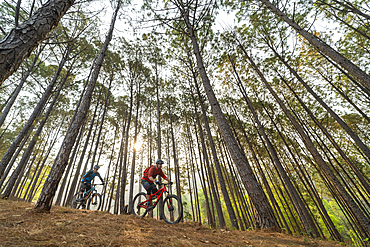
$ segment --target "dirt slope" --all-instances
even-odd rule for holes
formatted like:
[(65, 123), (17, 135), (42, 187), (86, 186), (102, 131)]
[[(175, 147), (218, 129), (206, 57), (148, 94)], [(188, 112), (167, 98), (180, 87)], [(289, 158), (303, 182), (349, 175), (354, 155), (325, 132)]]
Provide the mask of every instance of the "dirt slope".
[(316, 240), (302, 237), (295, 237), (279, 233), (271, 233), (260, 231), (249, 231), (245, 232), (232, 230), (232, 231), (213, 230), (193, 223), (181, 223), (174, 225), (170, 225), (164, 222), (148, 218), (141, 218), (125, 215), (114, 215), (103, 212), (95, 212), (59, 207), (53, 207), (50, 214), (36, 214), (32, 213), (33, 204), (8, 200), (0, 200), (0, 246), (107, 246), (237, 246), (258, 247), (262, 246), (271, 247), (276, 246), (280, 247), (287, 246), (343, 246), (333, 242)]

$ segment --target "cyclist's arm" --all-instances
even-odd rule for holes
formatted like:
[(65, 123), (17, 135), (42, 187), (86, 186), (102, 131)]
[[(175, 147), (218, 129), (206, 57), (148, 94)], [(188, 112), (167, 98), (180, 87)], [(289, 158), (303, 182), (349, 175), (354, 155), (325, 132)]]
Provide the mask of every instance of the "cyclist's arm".
[(167, 177), (163, 172), (162, 170), (159, 175), (165, 180), (167, 180), (169, 183), (170, 181)]
[(98, 172), (98, 176), (102, 183), (104, 184), (104, 181), (101, 177), (99, 173)]
[(148, 179), (153, 182), (155, 182), (155, 180), (152, 176), (148, 176)]
[(158, 174), (165, 180), (169, 182), (171, 182), (169, 178), (163, 173), (163, 171), (160, 172), (162, 173)]

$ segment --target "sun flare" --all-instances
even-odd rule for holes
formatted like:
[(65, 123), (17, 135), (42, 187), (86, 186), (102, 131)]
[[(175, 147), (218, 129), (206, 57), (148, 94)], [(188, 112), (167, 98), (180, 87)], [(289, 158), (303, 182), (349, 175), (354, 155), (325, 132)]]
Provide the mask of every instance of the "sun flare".
[(136, 141), (138, 142), (134, 143), (134, 148), (135, 150), (139, 150), (141, 147), (143, 143), (140, 141)]

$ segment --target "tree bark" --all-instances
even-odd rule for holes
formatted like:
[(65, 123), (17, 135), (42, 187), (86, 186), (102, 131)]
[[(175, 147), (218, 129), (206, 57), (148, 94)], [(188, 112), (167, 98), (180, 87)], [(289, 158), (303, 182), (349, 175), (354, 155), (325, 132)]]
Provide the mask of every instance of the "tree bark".
[(50, 171), (49, 175), (45, 182), (43, 189), (37, 202), (34, 209), (35, 212), (49, 212), (51, 207), (52, 201), (54, 197), (58, 184), (62, 176), (67, 165), (70, 153), (75, 141), (81, 126), (85, 119), (87, 114), (88, 109), (90, 105), (91, 98), (105, 55), (107, 49), (112, 37), (114, 26), (118, 12), (121, 2), (118, 0), (116, 8), (113, 14), (112, 20), (108, 34), (104, 43), (101, 49), (98, 60), (85, 94), (82, 102), (75, 119), (74, 118), (74, 123), (69, 130), (64, 139), (60, 150)]
[[(136, 149), (134, 146), (133, 153), (131, 168), (131, 176), (130, 180), (129, 197), (128, 199), (129, 203), (128, 209), (128, 213), (131, 214), (133, 205), (133, 199), (134, 181), (135, 173), (136, 153)], [(141, 83), (139, 80), (138, 85), (138, 91), (136, 97), (137, 102), (136, 103), (136, 111), (134, 131), (134, 145), (137, 141), (138, 129), (139, 111), (140, 103), (140, 97)]]
[[(30, 129), (33, 123), (45, 105), (47, 101), (51, 94), (58, 77), (64, 66), (73, 47), (73, 41), (69, 48), (65, 52), (57, 70), (53, 78), (46, 89), (38, 103), (34, 109), (30, 117), (8, 149), (0, 162), (0, 176), (2, 176), (5, 169), (13, 155), (17, 147), (20, 143), (26, 134)], [(0, 73), (1, 75), (1, 68)], [(1, 54), (1, 49), (0, 52)]]
[(38, 139), (39, 135), (40, 135), (47, 120), (54, 106), (63, 87), (63, 86), (67, 79), (69, 75), (69, 73), (67, 73), (56, 94), (46, 113), (44, 114), (43, 119), (39, 125), (37, 130), (22, 157), (20, 162), (19, 162), (17, 167), (13, 173), (8, 184), (7, 188), (2, 196), (9, 197), (15, 183), (15, 182), (19, 175), (21, 170), (26, 166), (26, 163), (30, 156)]
[[(104, 108), (101, 121), (100, 122), (100, 126), (97, 139), (96, 142), (96, 144), (92, 159), (91, 165), (91, 169), (93, 169), (94, 164), (96, 155), (98, 148), (100, 140), (101, 134), (103, 127), (104, 122), (107, 110), (109, 102), (110, 93), (111, 87), (113, 80), (113, 74), (110, 79), (108, 90), (106, 97), (105, 104), (104, 103)], [(103, 88), (103, 85), (102, 86)]]
[[(119, 210), (122, 215), (124, 213), (125, 201), (125, 197), (124, 199), (125, 194), (125, 190), (127, 178), (127, 170), (128, 148), (128, 143), (130, 127), (132, 113), (133, 103), (133, 82), (134, 78), (131, 78), (130, 89), (130, 105), (129, 112), (127, 120), (127, 124), (125, 132), (125, 136), (124, 149), (123, 159), (121, 159), (120, 166), (120, 170), (122, 167), (122, 173), (119, 175), (121, 176), (119, 182), (120, 180), (121, 185), (120, 190), (120, 195), (119, 199), (120, 205)], [(118, 198), (115, 199), (118, 200)]]
[(9, 102), (7, 102), (6, 106), (2, 111), (0, 118), (0, 127), (2, 126), (8, 114), (24, 84), (34, 67), (37, 61), (37, 60), (43, 49), (42, 47), (39, 52), (36, 54), (34, 59), (31, 65), (28, 69), (27, 71), (20, 81), (16, 89), (13, 93)]
[(354, 141), (366, 156), (370, 159), (370, 150), (362, 141), (353, 131), (342, 119), (342, 118), (335, 113), (312, 89), (299, 75), (280, 55), (276, 51), (271, 45), (269, 45), (272, 50), (276, 55), (284, 64), (289, 70), (307, 90), (320, 104), (338, 123), (348, 134)]
[(232, 65), (234, 73), (235, 73), (239, 86), (250, 110), (257, 124), (264, 141), (265, 141), (269, 152), (272, 157), (272, 161), (275, 163), (276, 167), (279, 172), (282, 179), (287, 187), (293, 202), (295, 206), (296, 211), (307, 233), (313, 233), (315, 237), (320, 237), (319, 233), (315, 225), (302, 200), (298, 194), (296, 189), (293, 185), (282, 165), (276, 151), (271, 142), (264, 129), (254, 108), (251, 101), (247, 95), (243, 85), (236, 70), (234, 62), (229, 56), (230, 61)]
[(118, 131), (118, 124), (115, 124), (116, 129), (115, 129), (113, 141), (112, 150), (110, 157), (108, 166), (106, 175), (105, 180), (104, 180), (106, 184), (103, 188), (102, 193), (102, 201), (101, 210), (104, 211), (104, 207), (106, 203), (105, 204), (106, 196), (106, 189), (108, 185), (110, 170), (113, 159), (113, 156), (115, 148), (116, 139)]
[[(80, 142), (84, 132), (85, 122), (84, 122), (79, 132), (79, 134), (76, 142), (74, 148), (73, 152), (68, 164), (67, 170), (64, 174), (64, 177), (60, 187), (59, 193), (57, 199), (55, 203), (55, 205), (66, 206), (68, 206), (67, 201), (69, 193), (68, 190), (66, 190), (63, 203), (62, 204), (62, 199), (64, 192), (65, 189), (68, 189), (71, 183), (71, 179), (73, 171), (73, 169), (71, 172), (72, 167), (74, 166), (75, 162), (76, 155), (79, 150), (80, 146)], [(66, 188), (67, 180), (70, 182), (68, 184)]]
[(203, 133), (203, 129), (201, 125), (195, 100), (193, 93), (191, 93), (192, 99), (193, 99), (194, 109), (194, 114), (195, 114), (198, 126), (199, 133), (200, 135), (203, 153), (203, 155), (208, 172), (208, 179), (212, 193), (213, 196), (215, 200), (215, 204), (217, 212), (219, 222), (221, 230), (222, 228), (223, 230), (226, 226), (225, 220), (223, 214), (220, 203), (217, 199), (217, 192), (215, 188), (215, 182), (212, 176), (211, 172), (211, 168), (209, 162), (209, 158), (207, 152), (205, 141)]
[(50, 0), (36, 11), (35, 14), (22, 24), (19, 26), (11, 30), (9, 34), (0, 41), (0, 85), (12, 74), (16, 71), (21, 64), (42, 41), (46, 39), (48, 33), (56, 27), (60, 20), (70, 7), (74, 4), (75, 0)]
[(207, 133), (208, 139), (210, 143), (214, 164), (216, 168), (218, 177), (219, 180), (222, 193), (227, 209), (232, 226), (236, 229), (240, 229), (239, 228), (236, 218), (235, 212), (232, 206), (229, 195), (226, 188), (225, 182), (223, 178), (221, 169), (215, 146), (212, 135), (210, 129), (210, 127), (206, 113), (206, 111), (200, 91), (197, 80), (196, 81), (196, 76), (193, 69), (192, 62), (190, 59), (190, 55), (188, 52), (188, 58), (191, 72), (192, 72), (194, 84), (198, 95), (201, 106), (203, 117), (204, 122)]
[(336, 188), (341, 195), (355, 217), (361, 226), (361, 230), (366, 237), (370, 236), (370, 221), (364, 214), (354, 200), (345, 189), (326, 163), (318, 151), (309, 137), (304, 131), (302, 127), (292, 115), (281, 100), (276, 93), (269, 84), (263, 75), (249, 55), (248, 55), (243, 47), (241, 47), (243, 50), (245, 55), (248, 59), (252, 67), (256, 72), (264, 83), (270, 92), (274, 97), (286, 115), (299, 133), (300, 134), (305, 145), (310, 152), (317, 163), (324, 172), (329, 180)]
[(193, 46), (194, 52), (196, 56), (198, 67), (202, 80), (204, 88), (211, 106), (211, 108), (226, 144), (227, 144), (233, 160), (237, 167), (240, 175), (256, 210), (256, 221), (258, 224), (258, 228), (269, 228), (278, 227), (277, 222), (270, 204), (260, 184), (258, 183), (247, 159), (240, 149), (223, 114), (220, 106), (215, 95), (204, 66), (197, 39), (194, 32), (188, 16), (184, 9), (182, 9), (182, 17), (186, 24)]
[[(87, 148), (88, 148), (89, 142), (94, 124), (96, 116), (96, 113), (98, 108), (102, 90), (100, 90), (96, 105), (94, 110), (94, 114), (92, 118), (88, 133), (87, 134), (84, 146), (78, 162), (76, 170), (70, 189), (69, 194), (68, 194), (66, 203), (69, 205), (75, 193), (77, 185), (78, 179), (79, 181), (81, 169), (86, 152)], [(74, 120), (77, 116), (78, 112), (78, 108), (77, 108), (70, 124), (69, 129), (73, 127), (74, 121)], [(80, 102), (78, 104), (79, 106), (82, 101), (84, 96), (85, 88), (81, 94)], [(83, 123), (83, 126), (85, 126), (87, 118), (86, 117)], [(86, 85), (88, 84), (87, 82)]]
[[(37, 191), (38, 187), (36, 188), (37, 183), (39, 180), (40, 175), (45, 165), (51, 151), (58, 138), (57, 138), (62, 125), (61, 124), (55, 136), (53, 141), (50, 145), (46, 154), (46, 155), (41, 156), (43, 157), (42, 164), (40, 159), (40, 161), (41, 165), (33, 182), (31, 189), (27, 198), (27, 201), (31, 202), (33, 198)], [(46, 169), (45, 169), (44, 173), (48, 170)], [(42, 180), (42, 179), (41, 179), (39, 183), (40, 184)], [(37, 168), (39, 165), (38, 163)], [(36, 168), (35, 173), (37, 170)]]
[(370, 91), (370, 76), (349, 60), (342, 55), (316, 36), (308, 32), (301, 27), (276, 7), (268, 0), (258, 0), (261, 2), (269, 9), (278, 16), (282, 19), (289, 25), (293, 28), (301, 35), (312, 45), (317, 49), (332, 59), (343, 68), (347, 70), (352, 76), (366, 88)]

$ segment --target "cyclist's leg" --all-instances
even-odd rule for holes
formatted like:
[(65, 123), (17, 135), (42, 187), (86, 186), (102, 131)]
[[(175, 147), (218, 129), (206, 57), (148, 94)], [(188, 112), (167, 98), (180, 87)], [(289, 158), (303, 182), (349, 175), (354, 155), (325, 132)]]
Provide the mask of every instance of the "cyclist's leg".
[[(153, 183), (148, 191), (147, 196), (148, 199), (150, 199), (150, 195), (156, 194), (158, 190), (155, 184)], [(148, 203), (147, 208), (150, 209), (154, 208), (153, 201), (152, 202), (153, 198), (152, 197), (152, 200), (148, 201)]]
[(143, 179), (142, 178), (141, 183), (142, 185), (147, 192), (146, 196), (146, 200), (149, 200), (150, 199), (151, 189), (151, 182), (150, 184), (147, 180)]
[[(87, 191), (89, 191), (92, 187), (91, 183), (82, 183), (84, 184), (83, 191), (81, 192), (82, 194)], [(83, 203), (81, 208), (84, 209), (86, 208), (86, 201), (83, 202), (85, 203)], [(82, 195), (81, 196), (82, 198)]]
[(80, 189), (80, 193), (81, 195), (85, 192), (91, 189), (92, 186), (91, 183), (81, 182)]
[[(147, 192), (146, 196), (146, 200), (150, 200), (150, 195), (156, 193), (157, 191), (156, 185), (154, 183), (150, 183), (146, 180), (144, 178), (141, 182), (144, 188)], [(149, 201), (147, 203), (147, 209), (153, 208), (152, 203), (153, 202)]]
[(151, 194), (155, 194), (159, 191), (158, 190), (155, 184), (154, 183), (150, 185), (152, 185), (151, 188), (149, 196)]
[(81, 182), (80, 187), (79, 198), (82, 198), (83, 196), (83, 194), (86, 190), (86, 186), (85, 182)]

